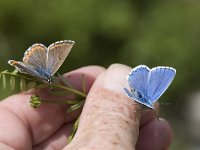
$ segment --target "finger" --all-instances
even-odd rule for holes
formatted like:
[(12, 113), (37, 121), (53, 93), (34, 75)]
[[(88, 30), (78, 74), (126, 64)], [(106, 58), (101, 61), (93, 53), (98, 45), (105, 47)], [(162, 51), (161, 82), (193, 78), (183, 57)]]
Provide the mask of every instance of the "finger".
[(127, 84), (126, 77), (129, 72), (130, 72), (131, 68), (123, 65), (116, 64), (111, 66), (103, 73), (99, 76), (91, 88), (86, 100), (80, 120), (78, 131), (70, 145), (66, 147), (66, 150), (81, 149), (90, 149), (101, 150), (106, 148), (107, 150), (114, 149), (121, 149), (132, 150), (136, 143), (139, 129), (139, 125), (140, 111), (135, 111), (139, 109), (137, 104), (128, 98), (122, 92), (123, 86)]
[(172, 139), (172, 130), (170, 126), (167, 121), (163, 120), (165, 119), (160, 118), (159, 121), (159, 123), (157, 119), (152, 120), (146, 124), (144, 125), (140, 128), (140, 132), (137, 143), (136, 148), (136, 149), (143, 150), (163, 150), (168, 149), (171, 143)]
[(92, 85), (97, 76), (99, 76), (99, 74), (101, 74), (104, 70), (105, 72), (105, 68), (98, 66), (86, 66), (88, 67), (83, 67), (77, 70), (69, 72), (69, 73), (63, 75), (64, 78), (67, 79), (67, 80), (71, 86), (75, 87), (75, 89), (82, 90), (83, 87), (82, 86), (83, 80), (85, 80), (85, 85), (87, 90), (85, 91), (89, 92), (88, 91)]
[(140, 123), (140, 127), (146, 124), (150, 121), (156, 119), (157, 119), (157, 117), (159, 114), (159, 104), (157, 101), (154, 105), (154, 109), (145, 109), (144, 112), (143, 111), (141, 116)]
[[(49, 104), (45, 104), (40, 107), (36, 109), (31, 108), (29, 102), (28, 103), (31, 94), (18, 94), (7, 98), (0, 103), (0, 118), (4, 123), (0, 125), (0, 143), (4, 143), (13, 148), (18, 149), (31, 149), (32, 143), (37, 144), (48, 138), (48, 137), (56, 132), (66, 121), (67, 116), (65, 112), (64, 107), (61, 105)], [(69, 73), (72, 76), (77, 74), (82, 75), (80, 74), (85, 74), (86, 83), (88, 83), (88, 87), (91, 86), (95, 79), (100, 73), (104, 71), (103, 67), (91, 66), (85, 67)], [(76, 85), (77, 87), (82, 83), (77, 83), (73, 85)], [(73, 80), (77, 80), (73, 79), (71, 81), (73, 84)]]
[(53, 135), (43, 142), (38, 144), (33, 147), (33, 150), (46, 150), (44, 149), (48, 150), (51, 149), (60, 150), (66, 145), (67, 141), (67, 139), (71, 133), (71, 128), (72, 130), (73, 123), (69, 123), (69, 124), (62, 125), (64, 126), (62, 127)]

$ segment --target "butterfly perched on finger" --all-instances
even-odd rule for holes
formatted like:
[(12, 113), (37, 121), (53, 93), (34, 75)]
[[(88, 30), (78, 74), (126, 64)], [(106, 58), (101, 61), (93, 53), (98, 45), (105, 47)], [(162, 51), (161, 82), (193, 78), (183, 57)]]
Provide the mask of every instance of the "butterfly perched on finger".
[(161, 96), (166, 90), (169, 86), (175, 77), (176, 71), (174, 68), (165, 66), (161, 66), (155, 67), (151, 69), (145, 65), (139, 65), (131, 70), (127, 77), (128, 84), (130, 88), (130, 90), (125, 87), (123, 89), (124, 93), (131, 99), (149, 108), (154, 109), (153, 105)]
[(54, 43), (47, 47), (42, 44), (36, 43), (38, 44), (33, 44), (24, 54), (23, 61), (21, 62), (22, 61), (9, 60), (8, 62), (10, 65), (15, 67), (19, 72), (33, 76), (41, 80), (46, 81), (50, 83), (52, 82), (52, 77), (57, 71), (63, 63), (68, 55), (75, 42), (70, 40), (62, 40), (64, 41), (59, 41)]

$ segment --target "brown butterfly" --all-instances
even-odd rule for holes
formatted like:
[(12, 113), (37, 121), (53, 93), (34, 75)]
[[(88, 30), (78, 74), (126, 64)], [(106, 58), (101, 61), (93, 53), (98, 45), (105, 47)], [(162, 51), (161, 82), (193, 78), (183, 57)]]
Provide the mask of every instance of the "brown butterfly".
[(8, 63), (12, 66), (13, 66), (17, 69), (22, 73), (31, 75), (42, 80), (43, 80), (47, 81), (51, 83), (52, 77), (55, 73), (60, 67), (63, 63), (68, 55), (75, 42), (70, 40), (65, 40), (63, 41), (59, 41), (52, 44), (48, 47), (47, 47), (42, 44), (35, 44), (30, 47), (25, 53), (22, 62), (13, 60), (9, 60)]

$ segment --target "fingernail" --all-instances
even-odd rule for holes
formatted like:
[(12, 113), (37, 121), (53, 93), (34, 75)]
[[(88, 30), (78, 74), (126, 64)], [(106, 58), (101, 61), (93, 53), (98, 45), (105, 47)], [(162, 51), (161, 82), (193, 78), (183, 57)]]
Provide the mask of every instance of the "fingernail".
[(123, 87), (126, 86), (128, 86), (127, 82), (126, 77), (131, 70), (131, 68), (127, 66), (120, 64), (114, 64), (110, 66), (107, 70), (104, 75), (104, 79), (103, 86), (104, 88), (116, 91), (120, 91), (121, 92)]

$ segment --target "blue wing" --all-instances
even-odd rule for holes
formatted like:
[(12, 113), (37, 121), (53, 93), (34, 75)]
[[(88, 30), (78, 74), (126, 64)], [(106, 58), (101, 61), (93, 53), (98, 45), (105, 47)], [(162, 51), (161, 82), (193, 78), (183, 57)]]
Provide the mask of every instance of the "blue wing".
[(152, 105), (147, 102), (149, 101), (146, 101), (147, 99), (140, 97), (142, 98), (138, 97), (137, 91), (133, 92), (131, 92), (126, 88), (124, 86), (123, 90), (126, 95), (131, 99), (137, 102), (150, 108), (154, 109)]
[(131, 92), (126, 88), (124, 86), (123, 90), (126, 95), (131, 99), (134, 100), (138, 99), (136, 95)]
[(132, 70), (129, 74), (127, 78), (128, 82), (129, 85), (131, 89), (135, 89), (136, 91), (140, 93), (145, 97), (147, 97), (147, 86), (149, 73), (150, 69), (146, 66), (144, 65), (140, 65), (136, 67), (132, 69)]
[(156, 67), (151, 69), (149, 76), (148, 83), (148, 99), (149, 103), (153, 103), (159, 99), (160, 97), (166, 90), (171, 83), (174, 78), (175, 74), (176, 74), (176, 70), (174, 68), (170, 67), (165, 67), (159, 66), (161, 67)]

